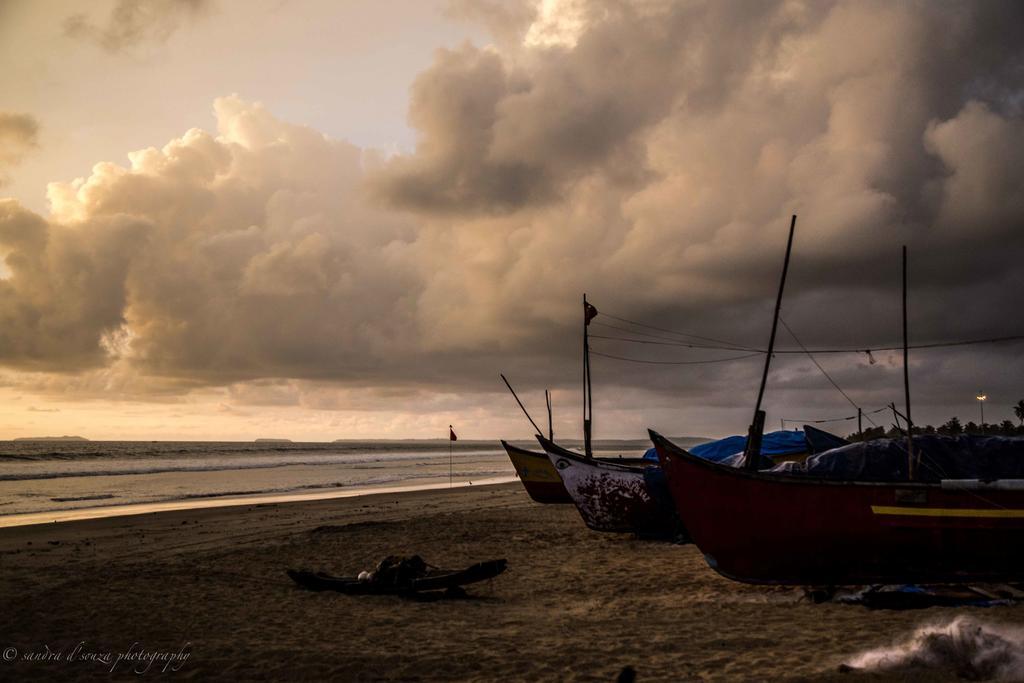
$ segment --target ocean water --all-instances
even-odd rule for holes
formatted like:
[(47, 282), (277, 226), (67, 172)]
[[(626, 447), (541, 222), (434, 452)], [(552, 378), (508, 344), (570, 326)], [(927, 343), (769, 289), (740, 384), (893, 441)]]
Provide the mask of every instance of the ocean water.
[[(0, 518), (33, 513), (57, 513), (86, 508), (165, 503), (176, 501), (209, 501), (237, 497), (343, 491), (354, 488), (374, 490), (398, 486), (441, 485), (449, 481), (449, 442), (442, 440), (415, 440), (407, 441), (350, 441), (325, 443), (259, 442), (192, 442), (0, 441)], [(459, 441), (452, 444), (451, 480), (458, 484), (515, 475), (509, 459), (497, 441)], [(636, 455), (646, 448), (644, 441), (596, 443), (596, 452)], [(536, 448), (534, 443), (521, 442), (523, 447)]]

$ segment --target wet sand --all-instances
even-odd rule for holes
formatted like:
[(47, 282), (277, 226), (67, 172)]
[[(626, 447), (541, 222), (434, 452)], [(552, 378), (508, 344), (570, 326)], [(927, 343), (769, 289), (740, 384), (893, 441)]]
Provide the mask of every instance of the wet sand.
[[(0, 527), (47, 524), (53, 522), (63, 522), (110, 517), (134, 516), (156, 512), (272, 504), (358, 497), (379, 493), (388, 494), (430, 490), (444, 490), (476, 485), (488, 485), (516, 481), (515, 476), (485, 477), (476, 481), (462, 480), (453, 482), (421, 481), (404, 484), (332, 487), (328, 489), (310, 492), (293, 492), (281, 494), (261, 494), (190, 498), (167, 501), (134, 504), (96, 505), (63, 510), (0, 515)], [(105, 498), (98, 496), (94, 500)]]
[[(449, 491), (426, 491), (307, 502), (190, 510), (0, 529), (0, 679), (86, 679), (109, 672), (159, 674), (165, 667), (179, 677), (200, 679), (471, 680), (613, 680), (625, 665), (635, 667), (639, 680), (892, 680), (881, 675), (839, 674), (836, 667), (858, 652), (904, 639), (919, 624), (966, 614), (988, 622), (1024, 624), (1024, 607), (896, 612), (806, 602), (799, 590), (738, 585), (713, 574), (694, 548), (587, 531), (573, 507), (532, 504), (518, 483)], [(386, 554), (415, 554), (438, 566), (457, 567), (487, 559), (507, 557), (510, 570), (493, 581), (468, 587), (472, 599), (422, 603), (386, 596), (358, 597), (302, 591), (283, 574), (291, 566), (348, 574), (371, 568)], [(957, 680), (934, 671), (899, 680)]]

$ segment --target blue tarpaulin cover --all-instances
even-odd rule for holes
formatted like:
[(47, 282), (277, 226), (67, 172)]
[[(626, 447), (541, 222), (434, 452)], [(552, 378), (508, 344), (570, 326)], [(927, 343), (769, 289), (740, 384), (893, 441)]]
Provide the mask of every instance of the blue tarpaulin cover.
[[(807, 452), (808, 448), (803, 431), (798, 430), (769, 432), (763, 435), (761, 454), (767, 457), (789, 455)], [(694, 455), (713, 462), (721, 462), (744, 451), (747, 440), (745, 436), (732, 436), (722, 439), (702, 444), (687, 450)], [(645, 451), (644, 458), (657, 461), (656, 449), (652, 448)]]
[[(920, 454), (920, 466), (915, 473), (915, 481), (936, 483), (944, 479), (979, 479), (983, 480), (1024, 478), (1024, 437), (919, 435), (913, 438), (915, 452)], [(840, 480), (878, 482), (903, 481), (907, 479), (908, 458), (905, 438), (872, 440), (848, 445), (811, 456), (803, 463), (783, 463), (772, 469), (772, 472), (811, 476)]]
[(804, 425), (803, 429), (808, 447), (808, 453), (815, 454), (851, 443), (843, 438), (809, 425)]

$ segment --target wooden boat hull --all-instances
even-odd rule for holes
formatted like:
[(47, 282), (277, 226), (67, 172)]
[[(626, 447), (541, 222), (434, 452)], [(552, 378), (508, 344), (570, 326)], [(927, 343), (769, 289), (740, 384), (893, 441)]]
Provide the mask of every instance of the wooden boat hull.
[(889, 583), (958, 583), (970, 581), (1024, 581), (1024, 490), (986, 489), (982, 492), (922, 483), (867, 483), (752, 472), (711, 463), (688, 453), (652, 431), (652, 437), (680, 517), (710, 566), (727, 577), (744, 582), (798, 585), (839, 585)]
[(541, 504), (569, 504), (573, 502), (554, 466), (546, 453), (526, 450), (501, 441), (512, 463), (519, 478), (531, 499)]
[(643, 464), (631, 465), (585, 457), (562, 448), (546, 439), (538, 437), (587, 527), (595, 531), (610, 532), (629, 532), (644, 536), (670, 536), (677, 531), (678, 519), (673, 509), (662, 504), (650, 493), (645, 482)]

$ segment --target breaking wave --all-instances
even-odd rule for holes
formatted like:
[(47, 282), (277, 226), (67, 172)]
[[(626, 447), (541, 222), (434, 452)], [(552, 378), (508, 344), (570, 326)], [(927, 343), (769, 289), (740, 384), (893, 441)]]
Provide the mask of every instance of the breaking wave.
[[(324, 459), (316, 460), (297, 460), (276, 462), (270, 461), (223, 461), (208, 463), (194, 463), (176, 464), (165, 461), (161, 464), (148, 467), (129, 462), (119, 463), (124, 466), (117, 468), (85, 470), (79, 469), (45, 472), (0, 473), (0, 481), (22, 481), (55, 479), (73, 477), (109, 477), (113, 476), (157, 474), (176, 472), (204, 472), (271, 469), (277, 468), (338, 465), (349, 465), (351, 461)], [(364, 462), (390, 464), (420, 460), (423, 456), (397, 457), (388, 460), (377, 459)], [(354, 465), (349, 469), (373, 469), (372, 465)]]
[(960, 678), (977, 681), (1024, 681), (1024, 627), (985, 623), (966, 616), (960, 616), (945, 624), (931, 624), (918, 628), (908, 640), (895, 646), (870, 650), (856, 656), (843, 665), (842, 669), (891, 673), (922, 673), (930, 671), (955, 673)]
[(398, 484), (425, 485), (453, 476), (466, 481), (506, 476), (515, 471), (498, 442), (468, 441), (454, 444), (446, 439), (439, 441), (316, 443), (269, 445), (262, 442), (80, 442), (0, 441), (0, 526), (6, 526), (12, 516), (102, 507), (235, 497), (301, 494), (340, 488), (383, 488)]

